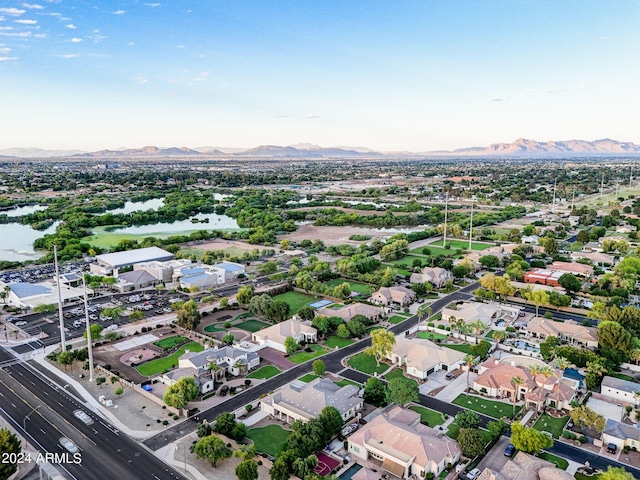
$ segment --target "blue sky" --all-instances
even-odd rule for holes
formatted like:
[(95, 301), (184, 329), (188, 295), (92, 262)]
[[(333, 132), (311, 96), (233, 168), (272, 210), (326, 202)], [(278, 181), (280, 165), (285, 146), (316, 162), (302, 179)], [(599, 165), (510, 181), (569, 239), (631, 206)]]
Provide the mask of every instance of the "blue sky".
[(549, 140), (612, 138), (640, 143), (638, 120), (640, 104), (640, 2), (635, 1), (403, 1), (292, 1), (192, 0), (153, 1), (5, 0), (0, 6), (0, 147), (76, 148), (88, 150), (149, 145), (251, 147), (262, 144), (287, 145), (306, 142), (327, 146), (366, 146), (375, 149), (425, 151), (510, 142), (520, 137)]

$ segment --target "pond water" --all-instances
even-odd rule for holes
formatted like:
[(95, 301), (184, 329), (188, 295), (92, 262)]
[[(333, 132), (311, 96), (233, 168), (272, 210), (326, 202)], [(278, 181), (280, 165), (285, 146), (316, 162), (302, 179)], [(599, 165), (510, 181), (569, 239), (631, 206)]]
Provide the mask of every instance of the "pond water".
[(35, 240), (45, 235), (54, 233), (59, 222), (56, 222), (46, 230), (42, 231), (34, 230), (31, 226), (14, 223), (4, 224), (0, 224), (0, 260), (15, 261), (20, 261), (35, 260), (44, 254), (44, 252), (36, 252), (33, 248), (33, 244)]
[(117, 214), (126, 214), (131, 213), (135, 211), (145, 211), (151, 209), (156, 210), (164, 205), (164, 198), (158, 198), (156, 199), (152, 199), (145, 201), (132, 202), (130, 201), (125, 202), (124, 207), (114, 209), (105, 211), (106, 213)]
[(154, 236), (159, 236), (165, 234), (170, 234), (198, 230), (217, 230), (240, 229), (236, 220), (226, 215), (210, 214), (202, 214), (195, 217), (200, 220), (209, 219), (209, 223), (195, 223), (189, 220), (176, 221), (172, 223), (161, 223), (145, 225), (125, 227), (112, 230), (108, 233), (121, 234), (138, 234)]
[(19, 207), (4, 211), (0, 211), (0, 214), (5, 214), (9, 217), (17, 217), (33, 213), (37, 211), (41, 211), (46, 210), (47, 206), (35, 205), (29, 205), (27, 206)]

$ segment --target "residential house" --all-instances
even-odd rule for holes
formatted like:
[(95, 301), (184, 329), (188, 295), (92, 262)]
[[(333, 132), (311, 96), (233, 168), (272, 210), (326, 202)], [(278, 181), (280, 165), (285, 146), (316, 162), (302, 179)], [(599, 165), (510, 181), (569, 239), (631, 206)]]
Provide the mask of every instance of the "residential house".
[(339, 386), (329, 379), (323, 378), (318, 378), (308, 383), (296, 380), (261, 399), (260, 408), (276, 418), (289, 423), (298, 420), (305, 422), (320, 415), (322, 409), (329, 406), (336, 407), (344, 422), (353, 417), (363, 408), (363, 399), (358, 396), (359, 387), (352, 385)]
[(208, 366), (214, 364), (221, 370), (235, 376), (241, 375), (245, 375), (251, 370), (259, 365), (260, 359), (259, 355), (254, 352), (244, 350), (229, 346), (217, 348), (210, 348), (200, 352), (189, 352), (185, 353), (179, 357), (178, 368), (199, 368)]
[(468, 302), (462, 302), (451, 308), (447, 307), (442, 310), (442, 321), (446, 322), (450, 322), (454, 319), (462, 319), (465, 323), (469, 323), (480, 320), (488, 327), (501, 320), (506, 323), (513, 323), (518, 317), (520, 310), (518, 307), (513, 307), (496, 303)]
[(623, 404), (628, 405), (640, 406), (640, 384), (630, 381), (608, 376), (604, 376), (601, 385), (601, 394)]
[(381, 288), (371, 296), (371, 301), (374, 303), (385, 306), (389, 306), (395, 304), (401, 307), (408, 306), (416, 300), (417, 296), (413, 290), (400, 286), (394, 287), (383, 287)]
[(561, 343), (586, 347), (597, 348), (598, 342), (596, 328), (584, 326), (573, 321), (558, 322), (540, 317), (535, 317), (526, 324), (525, 332), (526, 338), (535, 339), (541, 342), (552, 336), (557, 337)]
[(438, 267), (424, 267), (420, 273), (413, 273), (410, 278), (410, 283), (432, 283), (437, 288), (442, 288), (449, 280), (453, 281), (454, 278), (452, 273), (448, 270)]
[(495, 472), (489, 468), (485, 468), (475, 480), (565, 480), (565, 477), (557, 477), (549, 476), (547, 470), (551, 470), (554, 474), (559, 472), (566, 473), (562, 470), (555, 467), (553, 463), (523, 452), (518, 452), (514, 458), (508, 460), (499, 472)]
[(528, 245), (538, 245), (539, 241), (539, 236), (537, 235), (529, 235), (527, 236), (522, 236), (521, 241), (523, 244)]
[(640, 424), (630, 425), (611, 419), (607, 419), (602, 435), (602, 440), (605, 445), (614, 444), (619, 448), (623, 448), (626, 446), (635, 449), (640, 449)]
[(545, 269), (535, 268), (524, 273), (523, 278), (524, 283), (531, 284), (538, 284), (557, 287), (561, 285), (558, 282), (559, 278), (566, 272), (554, 271), (556, 270)]
[(594, 267), (590, 265), (586, 264), (570, 262), (556, 261), (546, 267), (548, 270), (565, 273), (571, 273), (579, 277), (583, 278), (587, 278), (592, 276), (594, 272)]
[(198, 385), (200, 393), (203, 394), (207, 393), (213, 390), (215, 386), (215, 381), (221, 381), (221, 377), (215, 377), (211, 370), (206, 367), (192, 368), (194, 367), (186, 367), (172, 370), (163, 374), (158, 378), (160, 382), (168, 386), (175, 384), (179, 380), (184, 377), (193, 377)]
[(357, 315), (362, 315), (372, 320), (378, 320), (383, 316), (384, 312), (381, 307), (364, 304), (362, 303), (355, 302), (342, 307), (334, 308), (330, 306), (326, 307), (322, 307), (316, 310), (316, 315), (327, 316), (337, 316), (341, 318), (346, 322), (347, 322)]
[(387, 357), (393, 364), (402, 367), (406, 367), (407, 374), (422, 380), (426, 379), (428, 375), (441, 370), (450, 371), (460, 367), (463, 363), (465, 353), (442, 346), (436, 344), (426, 339), (412, 338), (396, 337), (391, 353)]
[(420, 414), (397, 406), (392, 406), (368, 422), (348, 438), (348, 451), (351, 456), (376, 464), (382, 469), (400, 478), (409, 478), (413, 476), (421, 479), (429, 472), (437, 476), (450, 464), (455, 464), (459, 459), (461, 454), (459, 445), (455, 441), (438, 431), (420, 423)]
[(317, 330), (309, 324), (311, 322), (301, 322), (293, 318), (266, 328), (252, 334), (252, 341), (265, 347), (271, 347), (286, 354), (285, 342), (288, 337), (292, 337), (299, 343), (304, 342), (309, 343), (313, 343), (317, 342)]
[[(552, 369), (550, 375), (534, 375), (529, 367), (533, 365), (546, 366), (545, 362), (529, 357), (511, 356), (498, 360), (491, 358), (482, 363), (478, 368), (478, 376), (474, 379), (473, 389), (494, 398), (509, 399), (510, 402), (516, 401), (524, 401), (525, 408), (540, 410), (548, 406), (553, 408), (571, 410), (570, 403), (574, 398), (579, 385), (578, 381), (563, 377), (560, 369)], [(511, 380), (517, 376), (524, 380), (522, 384), (516, 386)]]
[(612, 255), (600, 252), (595, 252), (582, 250), (582, 251), (573, 252), (570, 254), (570, 258), (575, 261), (582, 259), (586, 259), (590, 260), (593, 264), (603, 266), (613, 266), (615, 263), (615, 257)]

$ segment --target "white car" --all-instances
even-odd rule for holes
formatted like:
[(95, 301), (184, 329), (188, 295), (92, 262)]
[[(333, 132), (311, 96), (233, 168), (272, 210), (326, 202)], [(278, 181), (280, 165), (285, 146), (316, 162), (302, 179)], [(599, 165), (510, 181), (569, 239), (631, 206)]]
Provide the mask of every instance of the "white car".
[(65, 448), (65, 449), (71, 453), (76, 453), (78, 452), (78, 448), (71, 440), (66, 437), (61, 437), (59, 440), (60, 445)]
[(468, 472), (466, 476), (467, 480), (475, 480), (481, 473), (481, 471), (477, 468), (475, 468)]
[(75, 417), (77, 418), (87, 425), (90, 425), (94, 423), (94, 421), (87, 413), (82, 410), (78, 409), (73, 412)]
[(14, 324), (19, 327), (27, 325), (27, 322), (25, 321), (19, 321)]

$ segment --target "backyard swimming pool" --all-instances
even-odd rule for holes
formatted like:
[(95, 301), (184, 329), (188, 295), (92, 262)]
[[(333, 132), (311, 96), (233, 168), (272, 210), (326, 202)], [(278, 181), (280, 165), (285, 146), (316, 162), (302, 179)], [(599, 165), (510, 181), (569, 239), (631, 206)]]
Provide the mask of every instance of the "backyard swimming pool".
[(524, 350), (528, 351), (537, 352), (539, 353), (540, 350), (538, 346), (529, 343), (522, 340), (517, 340), (514, 344), (515, 347)]
[(340, 480), (351, 480), (352, 476), (359, 471), (362, 467), (362, 466), (358, 464), (357, 464), (352, 465), (352, 466), (339, 476)]

